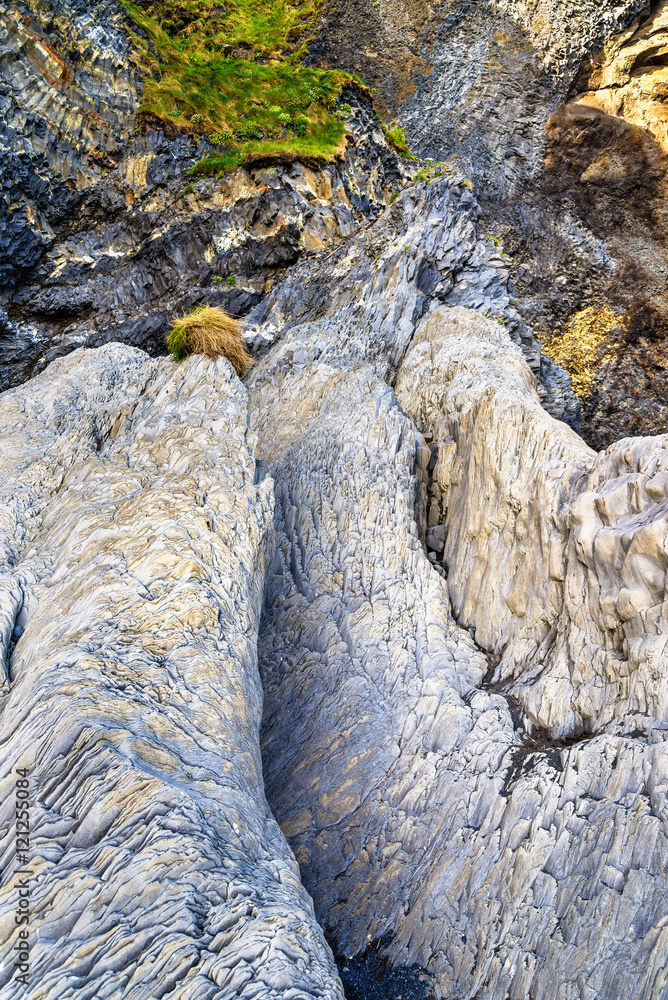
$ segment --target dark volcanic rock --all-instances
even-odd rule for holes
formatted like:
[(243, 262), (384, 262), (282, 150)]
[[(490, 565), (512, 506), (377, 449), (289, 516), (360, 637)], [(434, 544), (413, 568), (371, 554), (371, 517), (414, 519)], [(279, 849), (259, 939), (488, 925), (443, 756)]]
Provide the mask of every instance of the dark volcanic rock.
[[(668, 15), (666, 3), (628, 2), (519, 3), (515, 0), (442, 2), (427, 6), (410, 0), (390, 0), (369, 10), (356, 0), (325, 3), (311, 58), (319, 65), (341, 65), (355, 70), (376, 87), (385, 114), (397, 117), (417, 154), (454, 162), (475, 181), (486, 227), (512, 255), (515, 304), (528, 325), (578, 381), (580, 360), (569, 356), (562, 345), (591, 313), (607, 317), (598, 355), (587, 360), (594, 383), (582, 397), (586, 439), (599, 448), (626, 434), (659, 433), (666, 429), (666, 371), (668, 360), (666, 225), (668, 193), (665, 177), (668, 142), (665, 70), (668, 59)], [(636, 315), (646, 316), (651, 310), (651, 340), (637, 333)]]
[(5, 286), (16, 281), (39, 260), (41, 254), (53, 244), (54, 230), (87, 189), (101, 181), (115, 166), (134, 126), (133, 116), (141, 83), (139, 72), (132, 62), (126, 15), (121, 5), (113, 0), (98, 0), (86, 4), (72, 0), (56, 0), (48, 5), (32, 2), (0, 6), (0, 180), (3, 216), (0, 234), (0, 281)]
[[(4, 13), (5, 51), (2, 59), (4, 140), (12, 152), (4, 164), (4, 198), (8, 208), (0, 228), (4, 281), (0, 335), (5, 346), (0, 364), (0, 389), (17, 384), (54, 358), (79, 346), (121, 341), (163, 354), (165, 335), (174, 316), (202, 303), (219, 305), (241, 317), (259, 302), (278, 277), (304, 253), (313, 252), (354, 231), (363, 219), (375, 217), (407, 174), (360, 92), (350, 87), (343, 96), (355, 109), (350, 119), (351, 145), (342, 161), (320, 168), (298, 164), (256, 165), (228, 176), (189, 183), (186, 170), (211, 150), (203, 136), (176, 134), (169, 138), (160, 130), (133, 127), (139, 82), (132, 60), (123, 9), (115, 3), (101, 3), (86, 13), (56, 3), (38, 16), (27, 9)], [(62, 74), (56, 80), (53, 60)]]

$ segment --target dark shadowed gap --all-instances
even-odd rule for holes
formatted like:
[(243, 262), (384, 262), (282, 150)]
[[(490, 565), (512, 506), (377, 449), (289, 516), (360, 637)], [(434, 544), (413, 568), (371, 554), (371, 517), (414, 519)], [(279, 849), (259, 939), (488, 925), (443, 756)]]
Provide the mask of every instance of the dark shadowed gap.
[(389, 939), (374, 940), (364, 952), (353, 958), (346, 958), (334, 951), (336, 962), (345, 993), (346, 1000), (436, 1000), (431, 985), (431, 978), (425, 970), (418, 966), (390, 968), (380, 950)]

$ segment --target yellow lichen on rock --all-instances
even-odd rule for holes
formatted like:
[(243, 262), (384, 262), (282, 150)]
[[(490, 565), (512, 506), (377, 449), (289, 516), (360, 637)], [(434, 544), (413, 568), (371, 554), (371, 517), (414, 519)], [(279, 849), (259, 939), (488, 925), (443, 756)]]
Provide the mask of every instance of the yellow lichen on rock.
[(598, 309), (589, 307), (573, 315), (563, 330), (545, 339), (544, 352), (571, 375), (574, 390), (579, 399), (584, 401), (592, 395), (598, 373), (604, 364), (615, 361), (619, 350), (619, 335), (615, 336), (615, 330), (621, 330), (622, 318), (609, 307)]

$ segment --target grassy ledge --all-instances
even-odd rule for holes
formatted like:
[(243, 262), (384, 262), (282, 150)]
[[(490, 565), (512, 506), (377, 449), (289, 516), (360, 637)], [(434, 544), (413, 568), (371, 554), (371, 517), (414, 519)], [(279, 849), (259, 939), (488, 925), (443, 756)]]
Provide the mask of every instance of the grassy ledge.
[(322, 162), (331, 161), (345, 149), (346, 128), (342, 117), (334, 112), (342, 87), (353, 80), (350, 74), (304, 67), (308, 32), (313, 28), (320, 0), (291, 3), (280, 0), (229, 0), (224, 4), (210, 0), (184, 0), (177, 2), (121, 1), (141, 33), (132, 33), (137, 55), (146, 75), (140, 113), (148, 122), (163, 123), (168, 133), (177, 131), (204, 134), (221, 150), (193, 169), (193, 173), (207, 174), (224, 172), (247, 162), (301, 159)]

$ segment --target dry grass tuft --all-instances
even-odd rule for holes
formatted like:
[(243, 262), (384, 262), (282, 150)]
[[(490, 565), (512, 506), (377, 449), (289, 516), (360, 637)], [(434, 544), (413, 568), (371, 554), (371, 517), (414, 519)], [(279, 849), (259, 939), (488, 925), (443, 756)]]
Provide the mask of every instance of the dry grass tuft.
[(167, 346), (174, 360), (178, 362), (193, 354), (203, 354), (214, 360), (222, 356), (230, 361), (238, 375), (242, 377), (254, 362), (243, 343), (240, 324), (220, 308), (207, 306), (199, 308), (176, 321), (167, 337)]

